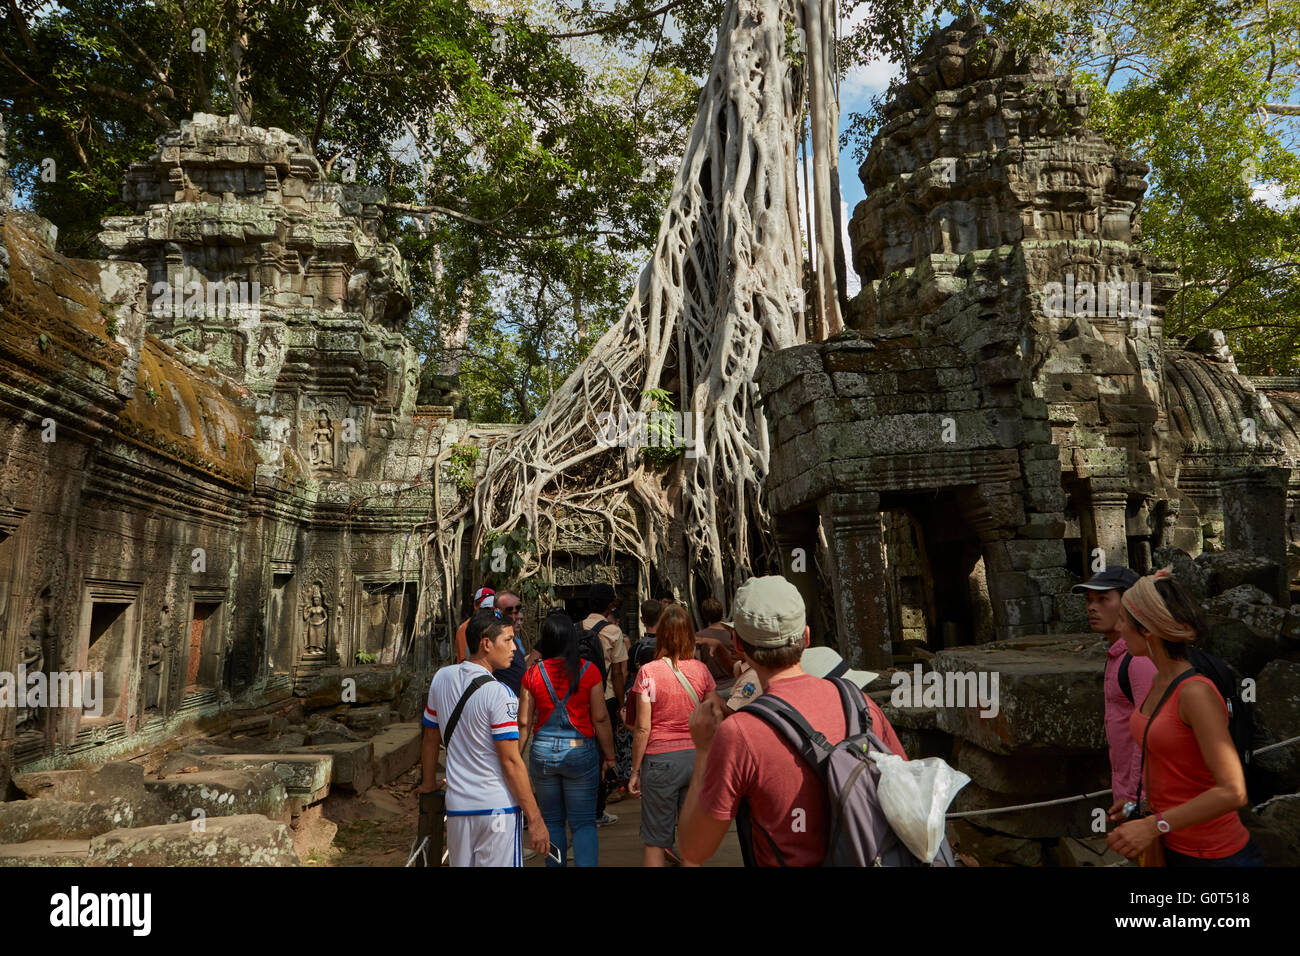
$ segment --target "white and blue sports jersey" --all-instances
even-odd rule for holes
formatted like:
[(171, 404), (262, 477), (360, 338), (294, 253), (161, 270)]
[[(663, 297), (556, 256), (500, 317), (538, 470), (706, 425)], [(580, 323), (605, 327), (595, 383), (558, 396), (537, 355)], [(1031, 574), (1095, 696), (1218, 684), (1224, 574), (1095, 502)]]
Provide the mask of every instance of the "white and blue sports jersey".
[[(509, 687), (494, 679), (471, 695), (462, 712), (446, 754), (446, 803), (448, 816), (486, 814), (515, 811), (518, 807), (506, 784), (496, 746), (497, 741), (518, 739), (518, 699)], [(476, 677), (493, 675), (487, 669), (470, 661), (446, 666), (436, 672), (431, 684), (422, 723), (429, 727), (442, 728), (453, 712), (464, 691)]]

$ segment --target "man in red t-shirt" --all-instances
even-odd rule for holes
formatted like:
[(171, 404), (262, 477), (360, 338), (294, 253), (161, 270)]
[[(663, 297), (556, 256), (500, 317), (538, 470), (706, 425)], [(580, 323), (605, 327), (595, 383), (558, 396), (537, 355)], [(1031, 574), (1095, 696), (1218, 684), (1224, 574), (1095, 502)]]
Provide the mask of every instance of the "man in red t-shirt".
[(482, 587), (475, 592), (473, 602), (473, 610), (468, 618), (460, 624), (455, 636), (455, 649), (457, 664), (462, 663), (467, 659), (468, 653), (466, 636), (469, 623), (475, 613), (484, 607), (492, 607), (494, 603), (487, 600), (495, 595), (493, 589), (488, 587)]
[[(714, 855), (743, 801), (748, 801), (754, 833), (754, 855), (758, 865), (778, 865), (770, 845), (774, 843), (788, 866), (821, 865), (828, 838), (824, 787), (816, 771), (765, 720), (741, 710), (724, 720), (721, 708), (706, 701), (692, 714), (690, 725), (696, 748), (693, 776), (681, 815), (680, 848), (683, 860), (697, 865)], [(779, 575), (746, 580), (733, 601), (733, 627), (737, 634), (736, 646), (754, 668), (765, 693), (776, 694), (790, 704), (833, 745), (844, 739), (846, 726), (839, 692), (832, 682), (805, 673), (799, 664), (809, 636), (802, 598), (792, 584)], [(876, 733), (892, 752), (905, 756), (894, 729), (874, 702), (866, 699)]]

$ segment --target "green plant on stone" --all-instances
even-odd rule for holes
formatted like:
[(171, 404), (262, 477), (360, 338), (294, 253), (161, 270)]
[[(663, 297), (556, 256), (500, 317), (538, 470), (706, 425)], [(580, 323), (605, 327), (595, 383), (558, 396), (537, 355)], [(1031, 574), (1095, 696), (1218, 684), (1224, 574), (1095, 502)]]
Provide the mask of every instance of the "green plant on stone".
[(549, 602), (554, 600), (554, 584), (537, 572), (524, 577), (524, 569), (530, 564), (538, 565), (539, 551), (536, 540), (530, 536), (528, 529), (521, 525), (509, 531), (488, 535), (480, 561), (480, 578), (496, 590), (508, 586), (518, 592), (525, 603), (545, 599)]
[(672, 414), (675, 410), (672, 393), (660, 388), (650, 388), (643, 391), (643, 396), (650, 400), (653, 406), (649, 411), (656, 414), (650, 414), (647, 423), (647, 444), (642, 451), (642, 457), (649, 464), (656, 467), (667, 467), (682, 455), (684, 446)]
[(482, 451), (477, 446), (457, 444), (453, 448), (443, 468), (445, 476), (453, 482), (459, 491), (467, 495), (474, 493), (474, 476), (475, 466)]
[(376, 653), (369, 653), (361, 651), (357, 651), (355, 657), (356, 663), (366, 665), (374, 664), (378, 662), (380, 656)]

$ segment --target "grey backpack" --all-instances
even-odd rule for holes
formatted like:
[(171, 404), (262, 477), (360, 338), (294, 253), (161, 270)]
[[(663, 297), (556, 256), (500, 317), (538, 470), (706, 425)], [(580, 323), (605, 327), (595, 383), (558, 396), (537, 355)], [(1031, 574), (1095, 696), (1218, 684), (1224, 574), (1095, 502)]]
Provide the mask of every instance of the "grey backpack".
[[(857, 687), (842, 678), (829, 678), (838, 688), (845, 711), (846, 737), (834, 747), (785, 700), (767, 693), (746, 704), (743, 713), (752, 714), (767, 722), (817, 771), (826, 792), (829, 830), (823, 866), (955, 866), (953, 854), (946, 838), (933, 862), (919, 860), (895, 835), (884, 815), (876, 790), (881, 770), (866, 754), (870, 751), (892, 753), (874, 732), (865, 697)], [(769, 835), (753, 824), (747, 803), (742, 803), (737, 822), (745, 865), (755, 865), (753, 850), (756, 829), (765, 838), (779, 865), (786, 865), (783, 856)]]

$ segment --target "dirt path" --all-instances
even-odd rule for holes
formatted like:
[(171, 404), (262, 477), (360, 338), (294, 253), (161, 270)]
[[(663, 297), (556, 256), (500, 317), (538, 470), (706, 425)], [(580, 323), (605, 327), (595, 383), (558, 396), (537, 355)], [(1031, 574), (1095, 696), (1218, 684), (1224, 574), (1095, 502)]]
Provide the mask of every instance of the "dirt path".
[[(418, 802), (415, 790), (419, 783), (418, 766), (388, 786), (373, 788), (359, 798), (332, 796), (325, 803), (325, 816), (339, 825), (333, 849), (325, 859), (318, 855), (306, 865), (345, 867), (358, 866), (405, 866), (417, 825)], [(641, 866), (643, 846), (639, 838), (641, 801), (629, 798), (609, 806), (609, 812), (619, 817), (617, 822), (600, 830), (600, 867)], [(741, 866), (741, 859), (733, 826), (708, 866)], [(541, 857), (526, 861), (525, 866), (545, 866)]]

